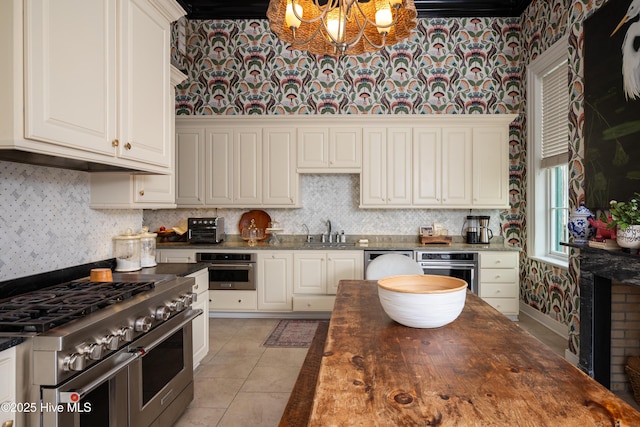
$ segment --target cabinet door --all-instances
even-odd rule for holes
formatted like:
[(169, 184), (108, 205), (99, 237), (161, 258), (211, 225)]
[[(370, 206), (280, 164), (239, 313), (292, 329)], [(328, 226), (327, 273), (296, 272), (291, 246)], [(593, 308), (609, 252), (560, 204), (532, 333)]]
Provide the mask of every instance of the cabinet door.
[(205, 145), (205, 133), (203, 128), (198, 128), (178, 127), (176, 133), (176, 204), (183, 206), (200, 206), (204, 204), (205, 198), (204, 179)]
[(472, 151), (471, 128), (445, 128), (442, 132), (442, 204), (448, 206), (471, 206), (471, 195)]
[(209, 325), (208, 310), (209, 306), (208, 283), (208, 271), (206, 268), (187, 276), (192, 277), (196, 280), (192, 291), (197, 294), (197, 300), (192, 306), (193, 309), (203, 309), (203, 314), (194, 319), (192, 323), (193, 327), (193, 361), (194, 369), (198, 366), (201, 360), (205, 357), (209, 350)]
[(34, 1), (25, 3), (25, 70), (25, 137), (68, 147), (114, 156), (115, 152), (111, 142), (117, 138), (117, 64), (114, 54), (116, 50), (116, 2), (109, 0), (69, 0), (65, 1)]
[(386, 128), (365, 128), (363, 135), (363, 162), (361, 178), (361, 206), (382, 206), (386, 205), (387, 193), (387, 162), (386, 141), (387, 137)]
[(261, 204), (262, 200), (262, 128), (249, 128), (247, 129), (237, 129), (235, 133), (234, 144), (233, 163), (234, 169), (233, 176), (234, 180), (233, 184), (234, 190), (233, 204), (244, 206), (256, 205)]
[(503, 126), (493, 128), (477, 128), (473, 130), (473, 178), (472, 182), (473, 194), (473, 206), (478, 207), (508, 208), (509, 203), (508, 198), (509, 184), (508, 131)]
[(327, 253), (327, 294), (336, 294), (340, 280), (359, 280), (363, 278), (364, 269), (363, 264), (364, 264), (362, 252), (358, 251), (332, 251)]
[(206, 129), (206, 144), (204, 159), (203, 169), (200, 173), (201, 177), (206, 169), (205, 187), (206, 189), (205, 205), (228, 205), (233, 203), (233, 177), (234, 163), (233, 159), (234, 153), (234, 130), (231, 128)]
[(294, 264), (294, 293), (326, 294), (326, 256), (324, 252), (302, 251), (295, 251), (293, 260)]
[(181, 249), (158, 249), (156, 256), (156, 261), (160, 263), (195, 263), (196, 261), (195, 250)]
[(387, 204), (393, 206), (400, 206), (411, 205), (411, 178), (412, 130), (401, 128), (389, 128), (387, 138)]
[(331, 128), (329, 132), (329, 168), (360, 169), (362, 165), (362, 128)]
[(273, 205), (292, 206), (297, 204), (298, 200), (298, 187), (299, 179), (295, 165), (296, 158), (295, 153), (295, 130), (288, 130), (264, 129), (263, 156), (263, 194), (262, 201), (263, 205)]
[(442, 171), (441, 164), (442, 153), (441, 132), (439, 128), (414, 128), (413, 133), (413, 204), (427, 206), (440, 205), (442, 198), (441, 189), (442, 185), (441, 180), (441, 175)]
[[(174, 103), (167, 102), (170, 92), (170, 26), (166, 19), (146, 0), (129, 0), (121, 3), (120, 54), (121, 71), (120, 82), (120, 142), (118, 146), (118, 155), (123, 158), (167, 167), (171, 166), (171, 120), (173, 116)], [(72, 16), (79, 16), (76, 11)]]
[(297, 168), (326, 168), (329, 164), (329, 153), (328, 132), (327, 128), (298, 128), (297, 157)]
[(292, 311), (292, 286), (293, 254), (276, 251), (272, 252), (260, 252), (258, 255), (258, 264), (257, 268), (258, 280), (257, 288), (258, 296), (258, 310)]
[(175, 204), (175, 176), (171, 174), (169, 175), (137, 175), (133, 176), (134, 182), (134, 202), (139, 203), (158, 203)]

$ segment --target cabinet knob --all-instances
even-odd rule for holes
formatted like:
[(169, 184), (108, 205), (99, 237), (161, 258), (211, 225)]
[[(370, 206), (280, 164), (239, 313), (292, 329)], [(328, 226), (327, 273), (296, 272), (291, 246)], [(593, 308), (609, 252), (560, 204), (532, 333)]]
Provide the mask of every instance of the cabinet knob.
[(125, 145), (125, 149), (130, 150), (131, 150), (132, 146), (131, 143), (127, 142)]
[(112, 142), (112, 146), (114, 147), (118, 147), (119, 145), (119, 141), (118, 139), (114, 139)]
[(139, 192), (140, 196), (144, 196), (144, 190), (140, 190)]

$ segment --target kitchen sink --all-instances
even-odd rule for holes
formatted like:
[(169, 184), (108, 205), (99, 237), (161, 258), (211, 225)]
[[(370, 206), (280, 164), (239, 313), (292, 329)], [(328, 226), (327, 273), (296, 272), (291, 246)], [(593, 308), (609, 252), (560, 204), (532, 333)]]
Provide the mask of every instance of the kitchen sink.
[(354, 247), (356, 243), (336, 242), (307, 242), (303, 244), (303, 248), (343, 248)]

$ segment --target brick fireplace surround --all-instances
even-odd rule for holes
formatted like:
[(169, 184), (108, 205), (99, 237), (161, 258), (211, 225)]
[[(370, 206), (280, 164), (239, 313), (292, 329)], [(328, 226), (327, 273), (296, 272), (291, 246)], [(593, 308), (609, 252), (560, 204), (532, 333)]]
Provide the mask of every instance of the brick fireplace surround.
[(614, 392), (629, 391), (628, 381), (624, 369), (627, 357), (640, 354), (640, 256), (620, 251), (609, 251), (571, 244), (570, 246), (580, 248), (580, 349), (579, 366), (583, 371)]

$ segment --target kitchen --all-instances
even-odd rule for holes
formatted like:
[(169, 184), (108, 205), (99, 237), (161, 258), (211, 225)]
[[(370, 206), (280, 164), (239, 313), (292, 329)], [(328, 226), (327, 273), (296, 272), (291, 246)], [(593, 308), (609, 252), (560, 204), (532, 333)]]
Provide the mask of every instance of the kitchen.
[[(6, 280), (100, 260), (112, 257), (112, 237), (130, 228), (138, 230), (146, 223), (153, 230), (162, 225), (173, 226), (190, 216), (223, 216), (227, 221), (229, 234), (244, 210), (228, 208), (203, 212), (189, 209), (148, 211), (140, 208), (99, 210), (90, 208), (90, 174), (2, 161), (2, 212), (3, 250), (0, 256), (0, 278)], [(308, 224), (313, 235), (324, 231), (324, 222), (329, 218), (336, 228), (352, 235), (416, 235), (419, 226), (440, 223), (453, 234), (458, 234), (468, 210), (412, 209), (358, 209), (360, 185), (356, 174), (319, 175), (311, 174), (301, 176), (301, 209), (267, 209), (285, 228), (285, 234), (304, 235), (302, 224)], [(556, 325), (568, 335), (568, 351), (577, 355), (579, 323), (577, 308), (565, 303), (577, 298), (569, 271), (524, 258), (521, 273), (521, 300), (546, 322)], [(575, 0), (571, 5), (534, 1), (519, 19), (498, 18), (484, 23), (488, 28), (495, 22), (517, 40), (516, 74), (521, 75), (523, 66), (565, 32), (579, 31), (580, 23), (594, 7)], [(503, 238), (513, 246), (524, 247), (526, 238), (525, 223), (525, 133), (517, 121), (510, 133), (510, 209), (484, 212), (491, 215), (493, 232), (500, 230)], [(220, 109), (210, 111), (216, 114), (240, 114), (251, 109), (241, 85), (231, 87), (226, 99), (218, 103), (191, 95), (186, 85), (178, 87), (177, 115), (189, 112), (204, 114), (204, 105)], [(503, 112), (525, 114), (520, 95), (505, 95), (494, 102), (488, 94), (486, 113)], [(462, 112), (455, 87), (451, 86), (447, 101), (427, 102), (429, 108), (411, 113), (427, 114), (434, 112)], [(255, 42), (255, 34), (266, 35), (268, 30), (254, 32), (247, 21), (216, 24), (224, 32), (241, 35), (237, 38)], [(391, 112), (384, 109), (384, 102), (373, 100), (354, 104), (354, 110)], [(577, 206), (582, 186), (580, 174), (576, 174), (570, 201), (572, 209)], [(458, 21), (444, 19), (437, 24), (454, 28), (463, 36)], [(572, 154), (572, 167), (579, 171), (581, 162), (580, 149)], [(334, 87), (339, 85), (338, 72), (329, 67)], [(572, 133), (572, 144), (581, 147), (579, 131)], [(552, 286), (543, 284), (537, 277), (551, 277)], [(229, 80), (249, 81), (249, 70), (246, 74)], [(578, 49), (570, 60), (577, 63), (581, 58)], [(229, 107), (239, 104), (243, 106), (239, 112)], [(517, 83), (520, 93), (524, 92), (523, 83)], [(500, 68), (488, 63), (489, 71)], [(433, 54), (423, 52), (424, 58), (429, 59)], [(329, 111), (336, 111), (334, 105), (329, 103)], [(321, 85), (322, 79), (316, 79), (314, 84)], [(289, 57), (283, 54), (283, 62)], [(258, 103), (255, 108), (264, 108)]]

